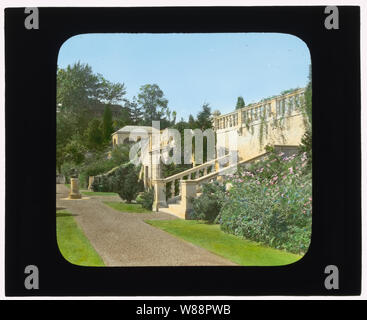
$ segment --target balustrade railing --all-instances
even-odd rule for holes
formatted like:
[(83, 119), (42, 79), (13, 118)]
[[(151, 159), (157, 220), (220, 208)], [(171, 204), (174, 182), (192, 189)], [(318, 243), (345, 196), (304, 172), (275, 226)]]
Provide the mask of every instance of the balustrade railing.
[(255, 121), (260, 121), (261, 119), (268, 120), (273, 117), (288, 116), (293, 112), (298, 110), (304, 99), (304, 89), (299, 89), (290, 93), (275, 97), (271, 99), (247, 106), (229, 114), (217, 116), (214, 120), (215, 129), (219, 130), (223, 129), (227, 129), (240, 126), (244, 124), (249, 124)]
[(160, 207), (167, 207), (167, 203), (171, 203), (178, 198), (182, 201), (180, 204), (184, 212), (189, 212), (192, 208), (191, 199), (196, 197), (198, 192), (201, 192), (201, 188), (202, 184), (219, 179), (223, 176), (229, 174), (234, 173), (239, 166), (244, 166), (260, 159), (266, 155), (266, 152), (252, 158), (240, 161), (234, 164), (230, 164), (229, 162), (231, 154), (226, 155), (172, 176), (164, 179), (155, 180), (155, 197), (154, 208), (157, 212)]

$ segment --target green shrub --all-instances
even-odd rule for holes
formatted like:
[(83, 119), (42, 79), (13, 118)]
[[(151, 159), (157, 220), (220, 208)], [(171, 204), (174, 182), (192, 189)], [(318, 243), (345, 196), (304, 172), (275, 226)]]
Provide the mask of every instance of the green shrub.
[(115, 170), (109, 181), (111, 190), (110, 191), (118, 193), (121, 199), (125, 200), (129, 203), (136, 198), (137, 194), (144, 189), (142, 183), (139, 179), (138, 172), (139, 174), (139, 168), (135, 167), (132, 163), (128, 163), (121, 166), (116, 170)]
[(221, 211), (217, 219), (223, 231), (264, 243), (273, 247), (297, 253), (303, 253), (307, 251), (310, 242), (311, 234), (312, 210), (312, 183), (311, 172), (307, 167), (307, 158), (306, 153), (285, 157), (283, 153), (277, 154), (271, 153), (268, 158), (253, 165), (247, 170), (242, 170), (227, 179), (234, 185), (226, 194)]
[(79, 166), (78, 166), (71, 162), (64, 162), (61, 167), (61, 174), (65, 176), (65, 183), (70, 183), (70, 178), (75, 174), (75, 170), (79, 171)]
[(217, 182), (207, 183), (202, 185), (202, 194), (197, 198), (193, 200), (193, 211), (190, 217), (191, 219), (204, 220), (209, 221), (207, 222), (213, 223), (217, 217), (222, 207), (222, 203), (224, 198), (225, 187)]
[(152, 210), (152, 208), (154, 200), (154, 189), (152, 188), (150, 188), (140, 194), (136, 199), (137, 203), (141, 204), (143, 208), (147, 209), (148, 210)]
[(102, 175), (101, 176), (97, 176), (93, 182), (91, 187), (94, 192), (114, 192), (113, 189), (111, 178), (110, 176)]

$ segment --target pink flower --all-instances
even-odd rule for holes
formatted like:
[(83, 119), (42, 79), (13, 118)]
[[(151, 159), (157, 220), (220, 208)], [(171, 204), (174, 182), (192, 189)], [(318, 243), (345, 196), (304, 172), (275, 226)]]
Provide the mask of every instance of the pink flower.
[(291, 166), (289, 169), (290, 174), (293, 174), (293, 168)]

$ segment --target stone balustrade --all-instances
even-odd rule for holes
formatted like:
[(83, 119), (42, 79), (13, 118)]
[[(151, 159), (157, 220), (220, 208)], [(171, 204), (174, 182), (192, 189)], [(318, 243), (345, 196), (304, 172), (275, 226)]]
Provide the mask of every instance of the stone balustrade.
[(212, 160), (179, 173), (164, 179), (155, 179), (153, 183), (155, 191), (155, 198), (153, 205), (153, 210), (158, 211), (160, 207), (167, 207), (167, 204), (174, 201), (178, 198), (182, 198), (185, 191), (184, 189), (194, 185), (196, 187), (199, 185), (196, 183), (190, 184), (190, 181), (195, 181), (201, 178), (201, 177), (205, 177), (221, 170), (221, 168), (228, 166), (232, 155), (230, 153), (219, 158)]
[(261, 121), (261, 119), (268, 120), (275, 117), (289, 116), (296, 112), (300, 112), (300, 107), (304, 101), (304, 89), (299, 89), (290, 93), (279, 96), (254, 104), (244, 107), (228, 114), (218, 116), (213, 119), (213, 123), (215, 130), (231, 129), (235, 127), (242, 127), (257, 121)]
[[(198, 192), (200, 192), (202, 184), (217, 180), (221, 180), (224, 175), (232, 174), (236, 172), (238, 166), (246, 166), (264, 157), (267, 153), (266, 152), (250, 159), (240, 161), (234, 164), (229, 164), (228, 162), (230, 155), (226, 155), (220, 158), (208, 162), (204, 164), (190, 169), (165, 179), (154, 180), (155, 194), (155, 200), (153, 206), (153, 211), (159, 211), (159, 208), (167, 208), (169, 200), (179, 196), (180, 198), (180, 210), (186, 217), (192, 209), (192, 199), (197, 197)], [(168, 198), (166, 192), (168, 185), (171, 190), (171, 192)], [(178, 183), (178, 189), (177, 187), (176, 180)], [(225, 163), (228, 165), (220, 165)], [(211, 168), (210, 171), (206, 169)]]

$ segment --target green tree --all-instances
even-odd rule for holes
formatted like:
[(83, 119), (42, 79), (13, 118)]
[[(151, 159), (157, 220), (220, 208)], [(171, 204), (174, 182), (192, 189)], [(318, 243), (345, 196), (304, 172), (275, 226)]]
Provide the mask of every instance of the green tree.
[(94, 122), (94, 133), (85, 131), (91, 130), (90, 125), (93, 115), (90, 110), (97, 105), (116, 103), (122, 99), (126, 92), (124, 84), (116, 83), (112, 83), (105, 79), (99, 74), (94, 74), (91, 67), (87, 64), (78, 62), (63, 68), (58, 68), (57, 73), (57, 110), (57, 168), (60, 169), (65, 159), (65, 147), (71, 142), (74, 135), (87, 136), (87, 144), (93, 140), (95, 141), (91, 144), (95, 147), (99, 144), (99, 134), (95, 133), (98, 131)]
[(209, 128), (212, 128), (212, 123), (211, 108), (209, 107), (209, 103), (204, 103), (202, 107), (202, 110), (198, 113), (197, 118), (197, 124), (200, 129), (204, 131), (205, 130)]
[(143, 112), (143, 120), (145, 125), (151, 125), (152, 121), (157, 120), (158, 121), (166, 118), (168, 106), (168, 100), (164, 96), (164, 94), (157, 84), (148, 84), (141, 87), (138, 96), (138, 103), (141, 107)]
[(136, 167), (131, 163), (127, 163), (119, 167), (114, 173), (111, 183), (113, 186), (113, 191), (119, 194), (120, 198), (127, 201), (129, 203), (137, 197), (138, 192), (143, 190), (143, 186), (139, 180), (138, 174), (140, 169)]
[(112, 113), (110, 107), (107, 105), (105, 108), (103, 115), (102, 129), (103, 137), (104, 142), (109, 142), (111, 138), (111, 134), (114, 132), (113, 127)]
[(172, 112), (172, 118), (173, 116), (172, 121), (172, 125), (175, 125), (176, 122), (177, 112), (175, 111)]
[(76, 139), (71, 141), (65, 146), (64, 150), (64, 154), (65, 160), (73, 163), (77, 165), (81, 164), (85, 158), (85, 154), (86, 150), (83, 144), (82, 144)]
[(245, 102), (242, 96), (240, 96), (237, 98), (236, 109), (236, 110), (245, 107)]
[(142, 108), (139, 105), (135, 96), (134, 96), (131, 101), (128, 101), (128, 99), (125, 103), (125, 106), (129, 112), (130, 117), (131, 121), (132, 124), (137, 125), (141, 123), (143, 114)]
[(115, 145), (111, 152), (111, 160), (115, 166), (118, 166), (124, 163), (130, 162), (129, 161), (129, 147), (126, 145), (121, 144), (121, 145)]
[(73, 129), (72, 135), (77, 132), (83, 133), (92, 117), (90, 109), (97, 104), (106, 103), (116, 103), (122, 99), (126, 92), (124, 84), (116, 83), (112, 83), (105, 79), (99, 74), (94, 74), (91, 67), (87, 64), (77, 62), (71, 66), (69, 65), (64, 69), (58, 69), (57, 74), (57, 105), (60, 113), (67, 113), (69, 117), (75, 119), (76, 125)]
[(188, 123), (190, 128), (193, 129), (195, 129), (197, 126), (197, 124), (193, 116), (193, 115), (190, 114), (189, 117)]
[(100, 96), (99, 97), (100, 100), (109, 104), (114, 104), (118, 103), (123, 100), (123, 97), (126, 93), (126, 89), (124, 84), (118, 83), (113, 83), (107, 80), (100, 74), (98, 74), (99, 86), (100, 87), (99, 92)]
[(98, 150), (102, 148), (104, 140), (101, 121), (97, 119), (93, 119), (89, 124), (89, 125), (86, 131), (87, 143), (88, 148), (94, 150)]

